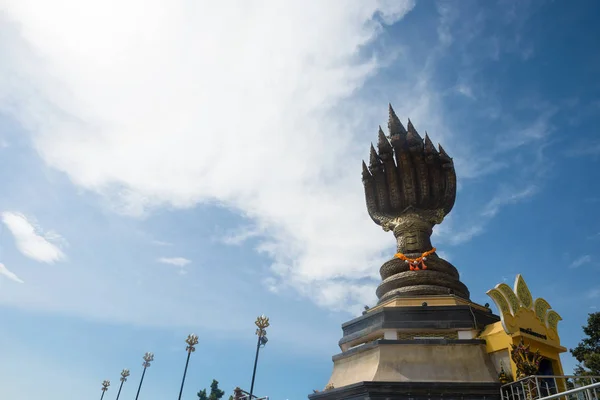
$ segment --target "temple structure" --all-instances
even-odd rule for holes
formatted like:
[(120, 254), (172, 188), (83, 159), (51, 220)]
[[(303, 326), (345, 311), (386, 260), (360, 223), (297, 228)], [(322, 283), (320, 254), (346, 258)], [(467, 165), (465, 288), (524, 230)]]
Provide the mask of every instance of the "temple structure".
[(324, 391), (317, 391), (308, 397), (312, 400), (339, 399), (500, 399), (500, 386), (518, 375), (518, 366), (511, 359), (511, 346), (523, 340), (541, 349), (549, 372), (562, 374), (559, 354), (567, 349), (561, 347), (556, 326), (560, 318), (543, 299), (533, 300), (522, 277), (518, 275), (514, 290), (503, 283), (488, 292), (500, 311), (500, 315), (494, 314), (487, 304), (482, 306), (471, 301), (469, 290), (461, 281), (457, 269), (437, 254), (430, 239), (434, 225), (440, 224), (453, 207), (456, 196), (456, 175), (452, 159), (441, 146), (435, 147), (427, 134), (422, 138), (409, 119), (406, 129), (389, 105), (388, 137), (379, 127), (377, 149), (371, 145), (368, 165), (363, 162), (362, 175), (368, 212), (373, 221), (387, 231), (393, 232), (397, 243), (397, 253), (380, 268), (381, 282), (376, 291), (378, 303), (360, 316), (342, 325), (343, 335), (339, 342), (341, 353), (333, 356), (333, 372)]
[(560, 354), (567, 351), (566, 347), (561, 346), (558, 331), (558, 323), (562, 319), (556, 311), (552, 310), (550, 304), (543, 298), (534, 299), (523, 277), (518, 275), (512, 288), (503, 282), (487, 292), (495, 303), (500, 313), (501, 321), (488, 325), (478, 336), (486, 341), (486, 350), (491, 357), (497, 370), (505, 365), (513, 378), (519, 378), (519, 369), (511, 354), (511, 349), (522, 341), (539, 352), (542, 357), (539, 366), (538, 374), (549, 376), (563, 376), (564, 373), (560, 359)]

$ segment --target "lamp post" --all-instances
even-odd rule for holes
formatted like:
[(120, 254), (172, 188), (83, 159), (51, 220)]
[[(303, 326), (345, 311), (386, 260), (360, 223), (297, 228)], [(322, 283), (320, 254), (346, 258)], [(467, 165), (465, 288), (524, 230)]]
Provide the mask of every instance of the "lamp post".
[(189, 334), (186, 340), (187, 345), (186, 350), (188, 354), (187, 357), (184, 371), (180, 390), (178, 399), (181, 400), (181, 398), (185, 381), (188, 366), (190, 358), (192, 352), (195, 352), (195, 348), (194, 346), (198, 344), (198, 336), (194, 334)]
[(142, 384), (144, 379), (146, 368), (150, 366), (152, 361), (154, 361), (154, 354), (150, 352), (146, 352), (144, 356), (143, 357), (144, 361), (142, 365), (143, 365), (143, 371), (139, 385), (135, 399), (136, 400), (138, 400), (138, 398)]
[(255, 323), (257, 327), (256, 333), (258, 337), (256, 352), (253, 371), (251, 385), (250, 389), (249, 400), (253, 400), (253, 392), (256, 372), (257, 364), (259, 353), (260, 348), (265, 346), (268, 341), (266, 334), (266, 328), (269, 327), (269, 318), (263, 314), (256, 319)]
[(119, 399), (122, 387), (124, 383), (125, 382), (127, 381), (127, 377), (130, 375), (130, 371), (127, 369), (123, 369), (121, 372), (120, 384), (118, 392), (116, 399), (117, 400)]
[(101, 399), (99, 400), (102, 400), (106, 391), (107, 391), (109, 386), (110, 386), (110, 382), (109, 380), (105, 380), (102, 382), (102, 386), (101, 390), (102, 392)]

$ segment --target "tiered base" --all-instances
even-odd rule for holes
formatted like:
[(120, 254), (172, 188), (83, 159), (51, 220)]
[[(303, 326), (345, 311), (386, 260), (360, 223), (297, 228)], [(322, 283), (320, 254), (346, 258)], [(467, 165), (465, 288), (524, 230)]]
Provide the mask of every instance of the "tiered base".
[(361, 381), (401, 382), (405, 381), (416, 382), (466, 382), (493, 383), (498, 382), (497, 372), (490, 358), (485, 350), (485, 341), (476, 339), (468, 340), (430, 339), (402, 340), (390, 340), (380, 339), (354, 348), (333, 357), (334, 365), (333, 372), (329, 382), (335, 388), (354, 384)]
[(445, 382), (361, 382), (336, 389), (315, 393), (309, 396), (310, 400), (406, 400), (500, 400), (500, 383), (467, 383)]
[[(414, 271), (410, 270), (410, 266), (398, 258), (394, 258), (384, 263), (380, 269), (380, 273), (382, 281), (377, 289), (376, 293), (379, 299), (379, 305), (394, 297), (402, 297), (444, 295), (453, 295), (463, 299), (468, 300), (470, 295), (468, 288), (460, 281), (458, 272), (452, 264), (441, 258), (434, 253), (427, 258), (427, 270)], [(409, 257), (417, 257), (421, 254), (414, 253), (405, 255)]]
[(479, 332), (486, 326), (499, 320), (489, 309), (454, 296), (421, 296), (413, 298), (396, 297), (343, 325), (344, 336), (339, 342), (342, 352), (333, 357), (334, 368), (326, 389), (308, 396), (311, 400), (394, 399), (418, 400), (457, 399), (490, 400), (500, 399), (500, 386), (497, 368), (486, 350), (486, 341), (477, 338)]

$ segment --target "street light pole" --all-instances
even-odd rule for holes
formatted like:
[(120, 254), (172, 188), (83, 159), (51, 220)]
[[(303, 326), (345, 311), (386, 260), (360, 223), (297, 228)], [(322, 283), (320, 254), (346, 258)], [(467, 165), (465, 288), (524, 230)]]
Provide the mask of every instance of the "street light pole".
[(181, 400), (181, 398), (184, 386), (187, 370), (190, 358), (192, 352), (195, 352), (195, 348), (194, 346), (198, 344), (198, 336), (194, 334), (189, 334), (186, 340), (187, 345), (186, 350), (188, 352), (184, 371), (180, 390), (178, 400)]
[(120, 395), (124, 382), (128, 381), (127, 380), (127, 378), (130, 374), (130, 371), (127, 369), (123, 369), (121, 373), (120, 384), (120, 385), (116, 399), (117, 400), (119, 399)]
[(102, 392), (101, 399), (99, 400), (102, 400), (106, 391), (107, 391), (109, 386), (110, 386), (110, 382), (109, 380), (105, 380), (102, 382), (102, 386), (101, 390)]
[(138, 399), (145, 374), (147, 368), (150, 367), (152, 361), (154, 361), (154, 354), (150, 352), (147, 352), (143, 357), (144, 361), (142, 365), (143, 365), (143, 371), (136, 395), (135, 400), (139, 400)]
[(266, 344), (268, 340), (266, 336), (266, 328), (270, 325), (268, 317), (263, 314), (256, 319), (255, 323), (257, 327), (256, 333), (258, 337), (257, 344), (255, 359), (249, 396), (249, 400), (253, 400), (253, 392), (256, 372), (259, 353), (260, 348)]

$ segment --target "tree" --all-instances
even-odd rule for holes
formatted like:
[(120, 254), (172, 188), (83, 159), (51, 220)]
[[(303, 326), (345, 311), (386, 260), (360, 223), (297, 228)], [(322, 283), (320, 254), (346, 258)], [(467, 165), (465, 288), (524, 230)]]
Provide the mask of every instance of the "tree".
[(600, 312), (588, 314), (587, 325), (582, 327), (583, 331), (586, 336), (574, 349), (570, 349), (571, 354), (574, 356), (579, 363), (575, 370), (575, 375), (600, 375)]
[(224, 396), (225, 392), (219, 388), (217, 379), (216, 381), (214, 378), (210, 386), (210, 393), (211, 394), (207, 395), (207, 389), (200, 390), (197, 394), (199, 400), (219, 400)]

